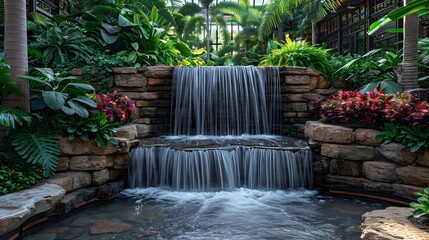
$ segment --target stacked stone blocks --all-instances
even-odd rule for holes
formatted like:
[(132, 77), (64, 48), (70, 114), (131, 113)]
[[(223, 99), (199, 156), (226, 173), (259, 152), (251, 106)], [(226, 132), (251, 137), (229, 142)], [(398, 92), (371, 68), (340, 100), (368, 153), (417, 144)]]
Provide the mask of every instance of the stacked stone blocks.
[(368, 191), (383, 192), (408, 198), (412, 198), (412, 193), (417, 191), (421, 192), (423, 188), (429, 185), (429, 149), (425, 149), (421, 150), (417, 153), (412, 153), (407, 149), (401, 149), (398, 143), (383, 144), (383, 142), (374, 139), (380, 132), (374, 129), (346, 127), (314, 121), (308, 121), (305, 128), (305, 134), (310, 140), (316, 160), (313, 167), (317, 186), (340, 187), (347, 187), (363, 189)]

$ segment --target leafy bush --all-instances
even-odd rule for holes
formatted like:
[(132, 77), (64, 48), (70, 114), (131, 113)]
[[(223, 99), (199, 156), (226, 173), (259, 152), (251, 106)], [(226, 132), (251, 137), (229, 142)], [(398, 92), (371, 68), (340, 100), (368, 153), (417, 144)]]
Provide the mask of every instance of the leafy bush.
[(281, 44), (275, 41), (275, 45), (277, 45), (278, 49), (273, 49), (270, 54), (266, 55), (263, 59), (261, 63), (262, 66), (298, 66), (314, 68), (323, 74), (327, 74), (329, 71), (329, 50), (319, 47), (311, 46), (308, 42), (302, 41), (303, 42), (294, 41), (287, 37), (285, 44)]
[(117, 140), (111, 137), (111, 133), (116, 132), (116, 129), (119, 125), (118, 121), (114, 123), (108, 121), (106, 115), (96, 111), (91, 117), (85, 118), (80, 118), (76, 116), (72, 117), (62, 118), (58, 120), (61, 124), (62, 128), (66, 130), (69, 140), (73, 140), (79, 138), (84, 141), (94, 139), (98, 147), (103, 148), (107, 147), (108, 142), (114, 144), (118, 144)]
[(113, 123), (117, 122), (121, 124), (125, 124), (132, 121), (135, 113), (136, 108), (133, 101), (129, 97), (118, 94), (115, 92), (107, 94), (97, 94), (96, 96), (97, 100), (96, 107), (98, 111), (106, 115), (109, 122)]
[(409, 94), (404, 93), (386, 94), (379, 90), (375, 89), (371, 92), (363, 93), (355, 91), (340, 91), (335, 95), (324, 101), (318, 99), (313, 101), (313, 108), (319, 111), (320, 117), (328, 122), (339, 123), (362, 123), (370, 125), (380, 125), (385, 122), (396, 123), (403, 125), (416, 125), (429, 126), (429, 105), (426, 101), (418, 99)]
[(381, 89), (387, 93), (394, 93), (402, 91), (402, 87), (397, 81), (398, 70), (397, 69), (402, 60), (402, 51), (396, 52), (391, 49), (375, 49), (363, 55), (355, 55), (352, 57), (333, 57), (334, 64), (345, 60), (344, 65), (340, 66), (332, 73), (330, 77), (334, 83), (343, 82), (342, 87), (347, 87), (360, 88), (360, 92), (371, 92), (374, 88)]
[(384, 140), (384, 143), (400, 142), (400, 149), (409, 148), (411, 152), (416, 152), (420, 149), (429, 147), (429, 129), (423, 125), (407, 126), (395, 124), (386, 123), (381, 133), (375, 137), (378, 140)]
[(419, 218), (423, 216), (429, 216), (429, 188), (425, 188), (424, 191), (424, 193), (414, 192), (414, 195), (419, 198), (417, 198), (417, 202), (412, 202), (410, 203), (410, 207), (414, 208), (413, 215), (414, 218)]
[(79, 80), (74, 77), (65, 77), (63, 73), (55, 73), (52, 69), (46, 68), (34, 68), (33, 75), (35, 76), (23, 76), (22, 78), (27, 79), (32, 83), (33, 91), (37, 93), (40, 97), (40, 98), (33, 101), (32, 106), (34, 110), (40, 110), (48, 107), (53, 110), (59, 110), (68, 115), (76, 114), (84, 118), (89, 116), (88, 108), (96, 106), (94, 101), (87, 97), (86, 94), (89, 91), (94, 91), (94, 88), (85, 81)]
[(4, 161), (0, 162), (0, 195), (2, 195), (14, 192), (31, 187), (36, 184), (44, 180), (43, 169), (38, 165), (33, 165), (17, 160), (11, 161)]

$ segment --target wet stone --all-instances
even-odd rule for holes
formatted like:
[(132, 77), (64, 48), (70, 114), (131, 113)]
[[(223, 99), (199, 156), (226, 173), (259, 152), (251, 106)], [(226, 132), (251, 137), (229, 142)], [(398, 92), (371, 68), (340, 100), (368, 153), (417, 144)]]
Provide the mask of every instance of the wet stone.
[(69, 231), (69, 227), (56, 227), (52, 228), (47, 228), (37, 233), (40, 234), (51, 234), (53, 233), (58, 234), (66, 232), (68, 229)]
[(127, 231), (132, 229), (132, 225), (120, 222), (111, 221), (107, 220), (97, 220), (94, 224), (90, 229), (90, 233), (94, 235), (95, 234), (115, 233), (119, 233)]

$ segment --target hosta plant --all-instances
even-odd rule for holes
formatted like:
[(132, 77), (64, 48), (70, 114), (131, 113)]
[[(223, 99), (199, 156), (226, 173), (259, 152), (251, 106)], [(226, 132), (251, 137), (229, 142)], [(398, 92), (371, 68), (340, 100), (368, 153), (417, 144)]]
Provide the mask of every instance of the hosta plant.
[(411, 152), (416, 152), (422, 148), (426, 148), (429, 147), (429, 129), (422, 125), (414, 125), (414, 126), (386, 123), (380, 134), (376, 136), (376, 140), (384, 140), (384, 143), (387, 144), (393, 142), (400, 142), (400, 149), (409, 148)]
[(117, 144), (117, 140), (111, 137), (111, 133), (116, 132), (116, 128), (120, 124), (117, 122), (113, 123), (108, 121), (106, 115), (97, 111), (95, 111), (90, 117), (86, 118), (81, 118), (76, 116), (72, 117), (61, 118), (58, 120), (61, 124), (61, 125), (65, 130), (69, 140), (73, 140), (79, 138), (84, 141), (94, 139), (98, 147), (105, 148), (109, 142), (113, 144)]
[(429, 187), (427, 188), (425, 188), (423, 193), (415, 192), (414, 193), (414, 194), (417, 198), (417, 202), (412, 202), (410, 203), (410, 207), (414, 208), (413, 215), (414, 218), (419, 218), (423, 216), (429, 216)]

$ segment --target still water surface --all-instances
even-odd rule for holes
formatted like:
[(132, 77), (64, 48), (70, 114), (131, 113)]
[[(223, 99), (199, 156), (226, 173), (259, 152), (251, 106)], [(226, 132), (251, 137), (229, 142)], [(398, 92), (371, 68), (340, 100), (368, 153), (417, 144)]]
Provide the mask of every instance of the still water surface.
[[(312, 239), (360, 239), (360, 233), (361, 215), (366, 212), (387, 207), (383, 204), (352, 199), (317, 195), (316, 191), (305, 190), (291, 191), (261, 191), (241, 188), (231, 192), (177, 192), (154, 188), (128, 189), (122, 192), (121, 197), (107, 203), (85, 209), (58, 221), (45, 224), (33, 231), (27, 239), (169, 239), (200, 239), (204, 240), (227, 239), (295, 239), (299, 240)], [(120, 233), (98, 234), (91, 234), (91, 227), (100, 220), (124, 223), (133, 226), (130, 230)]]

